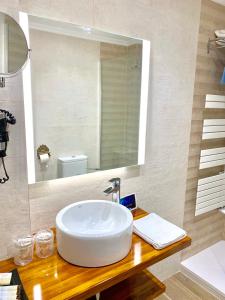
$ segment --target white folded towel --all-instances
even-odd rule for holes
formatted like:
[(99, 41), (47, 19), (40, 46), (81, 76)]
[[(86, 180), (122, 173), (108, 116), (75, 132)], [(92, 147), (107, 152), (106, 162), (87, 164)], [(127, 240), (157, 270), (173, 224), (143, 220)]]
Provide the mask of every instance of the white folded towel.
[(156, 214), (155, 213), (151, 213), (145, 217), (139, 219), (134, 221), (134, 225), (133, 227), (134, 232), (141, 237), (146, 241), (151, 244), (154, 248), (158, 249), (162, 249), (182, 239), (186, 236), (186, 231), (185, 231), (177, 226), (167, 221)]
[(215, 33), (216, 37), (219, 38), (225, 38), (225, 29), (220, 29), (222, 30), (216, 30)]

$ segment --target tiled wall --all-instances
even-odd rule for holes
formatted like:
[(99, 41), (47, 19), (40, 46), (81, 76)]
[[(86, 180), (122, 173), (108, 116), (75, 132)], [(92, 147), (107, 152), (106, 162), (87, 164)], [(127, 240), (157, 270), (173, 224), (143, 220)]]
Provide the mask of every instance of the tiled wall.
[(225, 139), (210, 140), (206, 142), (201, 142), (203, 118), (225, 118), (225, 112), (220, 110), (208, 110), (204, 109), (205, 103), (205, 98), (206, 94), (212, 94), (225, 95), (225, 87), (219, 84), (225, 64), (225, 53), (224, 49), (218, 50), (213, 50), (207, 53), (207, 44), (209, 37), (213, 39), (215, 30), (225, 28), (225, 7), (207, 0), (203, 0), (202, 3), (198, 45), (195, 85), (192, 115), (192, 119), (191, 136), (189, 153), (188, 172), (184, 219), (184, 226), (193, 239), (192, 246), (187, 249), (183, 252), (183, 258), (186, 258), (220, 240), (223, 237), (225, 217), (215, 210), (209, 213), (196, 217), (194, 216), (196, 199), (197, 185), (198, 178), (205, 177), (218, 174), (222, 169), (217, 167), (199, 171), (199, 159), (201, 149), (225, 146)]
[(118, 166), (118, 162), (115, 160), (116, 152), (124, 152), (124, 139), (126, 132), (126, 123), (127, 115), (126, 111), (127, 107), (127, 91), (126, 87), (127, 83), (127, 47), (125, 46), (106, 43), (101, 43), (100, 49), (101, 69), (101, 147), (100, 164), (101, 168), (106, 170)]
[[(0, 89), (0, 108), (8, 110), (16, 116), (17, 124), (13, 126), (9, 126), (10, 141), (8, 145), (8, 150), (7, 152), (8, 156), (5, 160), (6, 165), (10, 178), (9, 182), (0, 186), (0, 259), (1, 259), (11, 254), (11, 240), (19, 234), (28, 233), (30, 230), (29, 203), (26, 168), (26, 153), (25, 142), (24, 119), (22, 84), (22, 79), (20, 75), (11, 79), (6, 79), (6, 86), (4, 89)], [(9, 14), (17, 19), (18, 1), (10, 1), (0, 1), (1, 11)], [(0, 176), (2, 177), (3, 173), (2, 168), (0, 170)]]
[(141, 77), (141, 64), (142, 48), (141, 44), (127, 46), (115, 45), (107, 43), (101, 43), (100, 51), (101, 63), (101, 169), (111, 169), (120, 166), (136, 165), (138, 157), (139, 109), (140, 103)]
[[(45, 0), (22, 0), (18, 2), (0, 0), (1, 8), (8, 7), (14, 4), (18, 9), (45, 17), (49, 17), (88, 26), (92, 26), (112, 32), (151, 40), (151, 65), (147, 133), (146, 156), (146, 162), (144, 166), (122, 170), (115, 170), (86, 175), (78, 178), (72, 178), (37, 184), (29, 187), (32, 229), (53, 225), (55, 216), (58, 210), (67, 204), (78, 200), (98, 198), (104, 198), (102, 191), (105, 187), (109, 178), (116, 175), (122, 177), (122, 194), (136, 192), (139, 206), (149, 211), (154, 211), (162, 216), (179, 225), (183, 225), (183, 216), (186, 180), (186, 175), (190, 130), (196, 51), (200, 9), (200, 0), (190, 0), (186, 1), (174, 0), (139, 0), (135, 1), (125, 0), (87, 0), (79, 1), (69, 0), (65, 1)], [(3, 223), (6, 227), (13, 222), (11, 215), (15, 215), (19, 223), (10, 231), (6, 234), (4, 229), (0, 226), (1, 253), (6, 254), (6, 246), (12, 237), (12, 233), (21, 232), (21, 228), (29, 227), (29, 221), (24, 218), (23, 211), (27, 211), (26, 218), (28, 214), (28, 199), (23, 193), (21, 202), (18, 202), (15, 195), (10, 195), (7, 200), (1, 193), (1, 209), (4, 204), (6, 212), (0, 213), (4, 216)], [(10, 165), (16, 169), (21, 165), (20, 171), (10, 184), (15, 187), (21, 176), (26, 170), (23, 159), (25, 150), (24, 138), (14, 143), (21, 151), (21, 155), (18, 160), (13, 159)], [(154, 271), (159, 270), (162, 278), (178, 270), (179, 266), (179, 254), (156, 267)], [(21, 92), (20, 82), (17, 78), (12, 80), (5, 91), (0, 91), (0, 101), (4, 101), (4, 93), (10, 93), (10, 97), (5, 103), (11, 102), (16, 91)], [(16, 112), (18, 118), (23, 119), (22, 101)], [(5, 185), (5, 193), (11, 193), (10, 185)], [(21, 183), (21, 187), (25, 192), (28, 185)], [(18, 133), (24, 135), (24, 130), (17, 127)]]

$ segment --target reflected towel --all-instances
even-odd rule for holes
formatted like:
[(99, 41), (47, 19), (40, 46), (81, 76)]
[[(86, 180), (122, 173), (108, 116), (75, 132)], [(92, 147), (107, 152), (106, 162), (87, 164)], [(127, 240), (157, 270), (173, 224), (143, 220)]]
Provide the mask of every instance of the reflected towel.
[(223, 85), (225, 84), (225, 67), (224, 69), (220, 83)]
[(140, 219), (134, 221), (134, 232), (146, 241), (151, 244), (154, 248), (158, 249), (162, 249), (182, 239), (186, 236), (186, 232), (182, 229), (175, 225), (167, 221), (156, 214), (152, 213), (147, 216)]

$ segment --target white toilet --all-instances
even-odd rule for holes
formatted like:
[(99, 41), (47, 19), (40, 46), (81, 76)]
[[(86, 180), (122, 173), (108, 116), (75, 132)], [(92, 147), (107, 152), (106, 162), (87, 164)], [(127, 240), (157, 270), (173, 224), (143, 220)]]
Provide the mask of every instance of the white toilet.
[(58, 159), (58, 178), (68, 177), (77, 175), (86, 174), (87, 172), (87, 167), (88, 157), (85, 155), (74, 155), (76, 156), (60, 157)]

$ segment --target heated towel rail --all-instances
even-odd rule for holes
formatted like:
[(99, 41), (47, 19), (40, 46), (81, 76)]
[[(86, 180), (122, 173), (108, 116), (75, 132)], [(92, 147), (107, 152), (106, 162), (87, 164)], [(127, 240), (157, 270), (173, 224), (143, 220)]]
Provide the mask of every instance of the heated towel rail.
[[(221, 207), (225, 206), (225, 172), (217, 175), (204, 178), (198, 180), (197, 194), (196, 203), (196, 208), (195, 215), (199, 215)], [(214, 148), (202, 150), (200, 156), (199, 170), (220, 166), (225, 166), (225, 147), (221, 147), (217, 148)], [(225, 119), (204, 119), (203, 125), (202, 140), (225, 138)], [(206, 95), (205, 108), (210, 109), (225, 109), (225, 96), (217, 95)]]
[(196, 205), (196, 215), (199, 215), (221, 207), (225, 206), (225, 173), (205, 178), (198, 180), (197, 200)]

